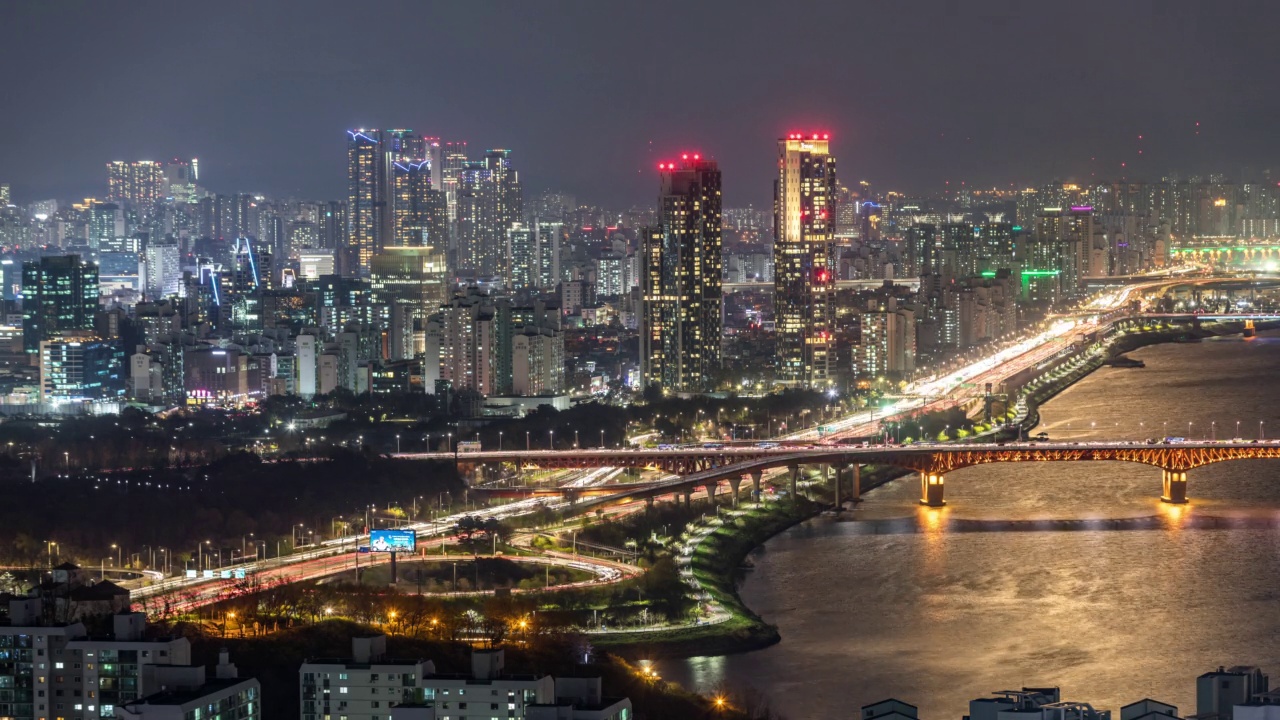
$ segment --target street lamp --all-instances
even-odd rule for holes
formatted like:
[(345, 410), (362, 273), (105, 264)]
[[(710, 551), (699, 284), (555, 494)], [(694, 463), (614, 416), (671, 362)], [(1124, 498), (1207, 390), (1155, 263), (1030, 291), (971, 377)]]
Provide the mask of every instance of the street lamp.
[(604, 433), (605, 433), (604, 429), (600, 429), (600, 448), (603, 449), (605, 448)]
[(1263, 430), (1264, 421), (1259, 421), (1259, 428), (1258, 437), (1260, 441), (1264, 439), (1264, 435)]
[(399, 455), (401, 451), (400, 438), (401, 438), (400, 434), (396, 434), (395, 438), (396, 440), (396, 446), (397, 450), (396, 451)]
[(575, 440), (574, 441), (574, 449), (578, 449), (579, 445), (579, 431), (575, 428), (574, 433)]
[(530, 431), (526, 431), (526, 451), (528, 452), (530, 449)]
[(118, 545), (113, 543), (109, 546), (117, 551), (117, 568), (122, 567), (122, 548)]
[(1240, 427), (1241, 421), (1237, 420), (1236, 423), (1236, 427), (1234, 437), (1239, 438), (1240, 436)]
[(1192, 430), (1193, 422), (1189, 421), (1188, 424), (1188, 428), (1187, 435), (1188, 439), (1190, 439), (1192, 432)]
[(554, 450), (554, 430), (552, 429), (548, 431), (549, 433), (549, 450)]
[(500, 430), (498, 433), (499, 435), (499, 451), (503, 451), (503, 438), (504, 432)]

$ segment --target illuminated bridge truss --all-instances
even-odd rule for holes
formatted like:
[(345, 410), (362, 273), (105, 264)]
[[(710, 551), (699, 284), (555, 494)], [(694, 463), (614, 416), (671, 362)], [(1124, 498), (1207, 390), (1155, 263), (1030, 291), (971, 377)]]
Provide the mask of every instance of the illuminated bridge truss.
[(462, 463), (511, 462), (530, 468), (549, 469), (620, 467), (655, 470), (682, 476), (700, 475), (722, 470), (726, 476), (736, 469), (750, 470), (797, 465), (830, 464), (890, 465), (926, 473), (944, 473), (963, 468), (993, 463), (1107, 461), (1135, 462), (1173, 471), (1185, 471), (1213, 463), (1246, 459), (1280, 459), (1280, 444), (1202, 443), (1145, 445), (1126, 443), (1090, 445), (1026, 444), (968, 449), (963, 446), (922, 448), (864, 449), (846, 447), (758, 450), (738, 449), (728, 453), (715, 450), (678, 449), (667, 452), (641, 452), (586, 450), (525, 455), (516, 452), (465, 454), (456, 457)]
[(911, 469), (925, 473), (942, 473), (983, 464), (1013, 462), (1115, 461), (1141, 463), (1167, 470), (1183, 472), (1202, 466), (1231, 460), (1280, 458), (1280, 446), (1211, 446), (1183, 447), (1164, 445), (1142, 446), (996, 449), (890, 453), (880, 455), (875, 462)]

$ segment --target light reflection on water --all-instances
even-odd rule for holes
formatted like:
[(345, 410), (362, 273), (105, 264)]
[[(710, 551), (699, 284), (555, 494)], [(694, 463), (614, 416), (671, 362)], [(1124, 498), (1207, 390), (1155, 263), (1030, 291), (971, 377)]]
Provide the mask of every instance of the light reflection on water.
[[(960, 717), (970, 699), (1010, 686), (1061, 685), (1065, 698), (1113, 709), (1150, 695), (1193, 713), (1194, 677), (1221, 664), (1254, 664), (1280, 671), (1280, 461), (1241, 461), (1200, 468), (1189, 473), (1190, 506), (1159, 503), (1160, 471), (1130, 463), (993, 464), (948, 474), (946, 508), (920, 508), (917, 481), (910, 476), (868, 493), (851, 520), (814, 519), (770, 541), (753, 559), (755, 567), (741, 590), (746, 603), (781, 630), (781, 644), (745, 655), (664, 662), (663, 676), (705, 691), (725, 686), (762, 690), (788, 718), (849, 716), (851, 709), (892, 695), (918, 705), (923, 718)], [(1132, 355), (1147, 361), (1146, 369), (1102, 369), (1044, 407), (1045, 429), (1056, 440), (1185, 436), (1230, 436), (1256, 437), (1259, 419), (1280, 438), (1280, 387), (1272, 375), (1280, 363), (1280, 339), (1265, 335), (1252, 342), (1229, 339), (1147, 348)]]

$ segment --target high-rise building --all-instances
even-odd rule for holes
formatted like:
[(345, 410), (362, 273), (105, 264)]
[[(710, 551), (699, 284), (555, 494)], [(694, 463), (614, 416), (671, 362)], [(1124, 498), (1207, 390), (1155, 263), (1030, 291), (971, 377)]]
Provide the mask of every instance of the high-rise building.
[(149, 243), (144, 252), (144, 266), (143, 288), (147, 297), (154, 300), (179, 294), (182, 277), (179, 246), (175, 243)]
[(136, 161), (132, 162), (114, 161), (107, 164), (108, 172), (108, 200), (115, 202), (127, 202), (139, 209), (150, 209), (164, 197), (164, 190), (166, 182), (163, 163), (151, 161)]
[(539, 259), (538, 234), (535, 229), (524, 223), (515, 223), (507, 230), (507, 266), (512, 270), (508, 283), (509, 287), (514, 290), (539, 287)]
[(199, 200), (198, 179), (198, 159), (194, 158), (187, 160), (175, 158), (163, 167), (165, 195), (178, 202), (189, 203), (195, 203)]
[(394, 245), (406, 247), (433, 247), (444, 253), (447, 246), (447, 230), (448, 226), (447, 209), (444, 193), (432, 185), (432, 167), (425, 161), (396, 161), (392, 163), (392, 215)]
[(448, 280), (444, 255), (438, 247), (386, 247), (373, 256), (371, 267), (370, 293), (373, 304), (411, 306), (414, 319), (421, 320), (435, 311), (448, 300)]
[(370, 129), (348, 130), (348, 242), (346, 259), (348, 265), (354, 263), (354, 267), (344, 266), (343, 274), (351, 276), (367, 275), (371, 255), (389, 241), (384, 235), (388, 209), (387, 158), (382, 131)]
[(720, 365), (722, 318), (721, 238), (722, 228), (721, 174), (715, 161), (687, 155), (680, 162), (660, 163), (659, 226), (643, 230), (643, 316), (641, 334), (642, 382), (680, 392), (712, 391)]
[(11, 196), (10, 185), (7, 183), (0, 183), (0, 208), (6, 207), (11, 204)]
[(778, 141), (778, 177), (775, 183), (775, 264), (776, 380), (786, 385), (815, 388), (831, 385), (833, 372), (832, 301), (836, 280), (829, 264), (833, 234), (832, 204), (837, 188), (835, 159), (829, 152), (829, 135), (816, 133), (809, 136), (793, 134)]
[(41, 402), (54, 403), (114, 399), (121, 397), (125, 391), (125, 378), (124, 353), (119, 341), (99, 338), (90, 331), (69, 331), (39, 343), (39, 362)]
[(89, 245), (91, 249), (98, 249), (109, 245), (117, 238), (124, 237), (126, 230), (124, 216), (121, 207), (114, 203), (94, 203), (90, 210)]
[(24, 349), (31, 354), (39, 353), (41, 342), (71, 331), (90, 331), (94, 329), (94, 316), (98, 309), (98, 269), (93, 263), (83, 262), (78, 255), (44, 257), (35, 262), (23, 263), (23, 321)]
[(522, 191), (517, 171), (511, 165), (510, 150), (488, 150), (483, 161), (467, 161), (457, 174), (456, 217), (458, 240), (457, 268), (481, 276), (496, 276), (509, 283), (511, 273), (507, 253), (507, 231), (522, 218)]
[(891, 302), (886, 306), (877, 307), (861, 314), (861, 336), (854, 353), (855, 375), (877, 381), (889, 375), (895, 379), (905, 379), (915, 370), (916, 338), (914, 316), (909, 310), (899, 309)]

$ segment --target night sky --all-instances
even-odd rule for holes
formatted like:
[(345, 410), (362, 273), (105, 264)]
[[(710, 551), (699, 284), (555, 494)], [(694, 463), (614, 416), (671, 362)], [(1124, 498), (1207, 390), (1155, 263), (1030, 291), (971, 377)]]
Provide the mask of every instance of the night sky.
[(655, 163), (686, 149), (713, 155), (722, 163), (726, 206), (770, 204), (776, 137), (794, 130), (831, 132), (844, 181), (870, 180), (877, 188), (932, 193), (956, 184), (1016, 186), (1053, 179), (1155, 178), (1168, 173), (1221, 172), (1236, 180), (1260, 177), (1280, 153), (1280, 42), (1280, 3), (1161, 0), (1088, 2), (826, 2), (702, 1), (456, 2), (46, 2), (7, 0), (0, 5), (0, 182), (12, 183), (17, 201), (104, 193), (107, 160), (200, 157), (202, 184), (216, 191), (327, 199), (345, 196), (345, 127), (404, 127), (484, 147), (510, 147), (529, 194), (550, 187), (613, 206), (649, 205), (656, 193)]

